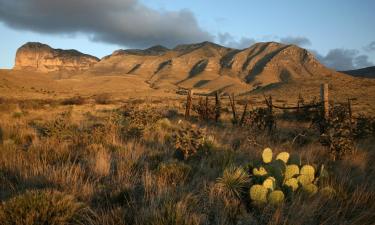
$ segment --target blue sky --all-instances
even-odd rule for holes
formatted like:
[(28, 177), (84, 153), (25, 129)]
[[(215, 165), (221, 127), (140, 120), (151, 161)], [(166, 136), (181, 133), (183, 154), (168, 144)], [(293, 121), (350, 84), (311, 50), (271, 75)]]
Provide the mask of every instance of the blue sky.
[(143, 48), (160, 43), (172, 47), (178, 43), (187, 43), (208, 40), (232, 47), (243, 48), (255, 42), (262, 41), (274, 41), (294, 43), (313, 51), (321, 61), (330, 67), (337, 69), (350, 69), (373, 65), (375, 61), (375, 1), (369, 0), (324, 0), (309, 1), (297, 0), (285, 0), (251, 1), (239, 0), (235, 1), (193, 0), (188, 1), (174, 0), (110, 0), (106, 1), (96, 0), (18, 0), (17, 5), (11, 0), (0, 0), (0, 68), (9, 68), (13, 66), (15, 53), (18, 47), (29, 41), (36, 41), (48, 44), (55, 48), (74, 49), (100, 57), (110, 54), (115, 50), (121, 48)]

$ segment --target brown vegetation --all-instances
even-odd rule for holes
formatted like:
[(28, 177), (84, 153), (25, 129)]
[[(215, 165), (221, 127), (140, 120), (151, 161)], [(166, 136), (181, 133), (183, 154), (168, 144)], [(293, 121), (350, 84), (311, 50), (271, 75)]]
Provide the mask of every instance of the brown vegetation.
[[(318, 130), (309, 128), (308, 123), (277, 114), (277, 126), (270, 132), (265, 132), (255, 127), (232, 125), (231, 120), (232, 116), (229, 102), (221, 102), (222, 113), (220, 123), (200, 120), (194, 112), (188, 120), (184, 119), (184, 109), (181, 100), (166, 99), (162, 102), (144, 101), (130, 101), (108, 105), (77, 104), (69, 105), (47, 102), (27, 103), (27, 107), (16, 101), (2, 103), (0, 121), (0, 218), (5, 218), (3, 224), (39, 224), (47, 221), (51, 224), (150, 224), (154, 225), (239, 224), (372, 224), (375, 219), (375, 168), (373, 163), (375, 159), (374, 138), (371, 132), (355, 141), (355, 150), (335, 161), (330, 160), (330, 151), (320, 144), (320, 134)], [(299, 155), (306, 162), (313, 165), (325, 164), (330, 173), (329, 184), (335, 188), (337, 195), (331, 199), (318, 194), (308, 198), (299, 192), (281, 205), (252, 206), (248, 191), (237, 191), (247, 186), (246, 171), (234, 168), (248, 168), (249, 162), (254, 161), (265, 147), (271, 147), (276, 153), (284, 151)], [(177, 157), (179, 151), (187, 152), (188, 157)]]

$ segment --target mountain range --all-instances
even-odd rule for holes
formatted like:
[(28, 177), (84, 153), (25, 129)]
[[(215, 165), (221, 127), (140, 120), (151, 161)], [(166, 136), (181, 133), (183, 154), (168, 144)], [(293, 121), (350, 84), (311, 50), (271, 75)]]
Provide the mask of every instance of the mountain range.
[(171, 49), (159, 45), (144, 49), (136, 49), (118, 50), (101, 59), (73, 50), (54, 49), (45, 44), (30, 42), (21, 47), (17, 50), (14, 70), (29, 71), (54, 74), (59, 73), (69, 78), (74, 75), (89, 76), (136, 76), (145, 80), (152, 88), (161, 89), (174, 89), (178, 87), (189, 88), (195, 88), (205, 90), (221, 90), (239, 92), (249, 91), (277, 83), (283, 83), (300, 79), (325, 77), (337, 75), (337, 72), (325, 67), (308, 51), (295, 45), (289, 45), (273, 42), (257, 43), (245, 49), (233, 49), (209, 42), (204, 42), (195, 44), (179, 45)]

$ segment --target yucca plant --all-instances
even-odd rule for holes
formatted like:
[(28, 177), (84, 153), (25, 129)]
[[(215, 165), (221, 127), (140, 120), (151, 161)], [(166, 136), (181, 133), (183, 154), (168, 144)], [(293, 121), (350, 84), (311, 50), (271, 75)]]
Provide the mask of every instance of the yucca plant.
[(223, 171), (223, 176), (217, 179), (217, 185), (220, 191), (226, 195), (230, 197), (234, 197), (240, 199), (243, 195), (245, 193), (245, 189), (248, 187), (249, 183), (249, 177), (246, 171), (242, 168), (232, 166), (227, 168)]

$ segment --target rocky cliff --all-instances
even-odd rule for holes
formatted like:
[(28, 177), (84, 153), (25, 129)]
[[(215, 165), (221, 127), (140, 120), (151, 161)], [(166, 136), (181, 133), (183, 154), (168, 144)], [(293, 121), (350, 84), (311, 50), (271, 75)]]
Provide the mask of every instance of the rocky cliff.
[(24, 45), (17, 50), (14, 70), (23, 70), (43, 72), (66, 71), (74, 72), (87, 70), (99, 61), (99, 59), (93, 56), (85, 54), (75, 50), (68, 50), (54, 49), (47, 45), (39, 43), (33, 42), (29, 42)]

